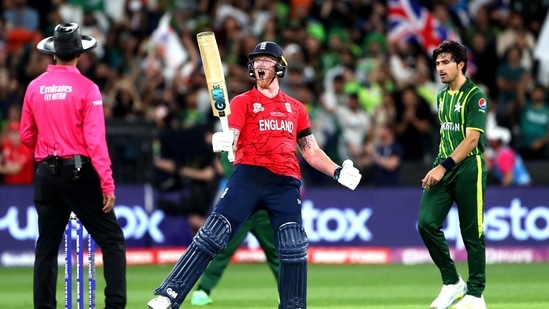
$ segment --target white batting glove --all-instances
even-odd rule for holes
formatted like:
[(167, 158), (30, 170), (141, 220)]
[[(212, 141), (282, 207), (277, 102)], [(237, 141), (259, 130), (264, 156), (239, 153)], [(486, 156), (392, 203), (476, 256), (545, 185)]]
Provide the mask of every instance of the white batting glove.
[(232, 152), (233, 150), (234, 135), (232, 131), (227, 131), (229, 132), (215, 132), (212, 136), (212, 147), (214, 152)]
[(348, 189), (354, 190), (358, 185), (362, 177), (358, 169), (353, 166), (353, 162), (350, 160), (345, 160), (343, 163), (341, 168), (338, 168), (334, 174), (334, 179), (344, 186), (350, 188)]

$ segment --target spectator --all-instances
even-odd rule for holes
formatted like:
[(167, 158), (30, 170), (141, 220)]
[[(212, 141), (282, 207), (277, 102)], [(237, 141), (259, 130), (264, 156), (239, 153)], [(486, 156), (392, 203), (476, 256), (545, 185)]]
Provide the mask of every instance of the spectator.
[(520, 60), (522, 51), (518, 46), (514, 45), (507, 50), (505, 57), (505, 61), (498, 66), (497, 71), (497, 78), (498, 96), (496, 104), (496, 118), (500, 126), (511, 127), (512, 125), (513, 109), (515, 104), (523, 101), (527, 87), (530, 82), (530, 76), (529, 71), (520, 64)]
[(493, 69), (498, 67), (498, 61), (495, 49), (493, 45), (490, 45), (484, 33), (479, 31), (473, 33), (470, 46), (473, 60), (477, 65), (477, 69), (472, 78), (477, 84), (482, 84), (486, 86), (491, 95), (495, 96), (497, 95), (496, 76), (496, 71)]
[(492, 154), (486, 154), (487, 158), (487, 169), (492, 172), (492, 174), (498, 184), (502, 186), (527, 186), (531, 184), (531, 178), (519, 154), (515, 153), (513, 149), (508, 146), (511, 139), (511, 133), (507, 128), (499, 127), (495, 127), (493, 128), (487, 128), (486, 137), (492, 152)]
[(360, 93), (360, 101), (363, 108), (366, 112), (370, 114), (382, 103), (383, 97), (383, 92), (393, 92), (395, 88), (394, 82), (389, 71), (389, 65), (380, 65), (375, 68), (369, 73), (368, 78), (368, 85)]
[(389, 56), (390, 70), (397, 87), (403, 87), (408, 85), (409, 81), (413, 80), (415, 75), (415, 68), (414, 64), (417, 56), (414, 48), (411, 43), (404, 41), (389, 44)]
[(543, 86), (539, 85), (532, 90), (531, 97), (522, 107), (520, 114), (520, 123), (521, 137), (519, 149), (520, 153), (524, 159), (537, 159), (548, 158), (549, 148), (549, 106), (545, 97), (546, 90)]
[(19, 99), (16, 92), (19, 86), (17, 80), (11, 77), (8, 69), (0, 66), (0, 128), (7, 117), (10, 107), (14, 106)]
[(362, 145), (364, 144), (370, 124), (370, 116), (363, 110), (358, 101), (358, 94), (354, 93), (349, 94), (349, 98), (347, 106), (337, 106), (336, 113), (337, 120), (341, 127), (341, 138), (339, 146), (339, 154), (340, 158), (353, 160), (361, 156), (363, 151)]
[(368, 141), (378, 145), (379, 141), (379, 132), (381, 128), (385, 126), (394, 127), (396, 120), (396, 115), (397, 111), (394, 98), (392, 94), (388, 92), (384, 92), (382, 102), (379, 106), (378, 105), (372, 114), (372, 123), (368, 135)]
[[(465, 33), (465, 38), (469, 46), (475, 45), (473, 42), (475, 34), (480, 34), (485, 40), (487, 48), (493, 49), (495, 54), (496, 41), (499, 31), (498, 27), (490, 20), (490, 13), (488, 5), (479, 6), (478, 10), (471, 12), (473, 16), (473, 23), (466, 28)], [(497, 59), (497, 55), (494, 55), (496, 61)]]
[(128, 121), (134, 120), (143, 114), (141, 99), (138, 91), (131, 80), (126, 78), (115, 82), (114, 88), (108, 93), (105, 108), (106, 112), (106, 116), (118, 119), (124, 119)]
[(535, 36), (524, 26), (523, 19), (520, 12), (511, 12), (508, 17), (505, 30), (497, 36), (497, 44), (496, 46), (498, 55), (500, 59), (504, 59), (507, 52), (513, 45), (519, 48), (520, 52), (519, 64), (527, 70), (531, 70), (533, 67), (532, 53), (535, 46)]
[(377, 134), (377, 143), (370, 142), (365, 144), (364, 149), (364, 154), (361, 158), (357, 160), (357, 168), (362, 169), (370, 167), (374, 186), (395, 186), (399, 184), (401, 175), (401, 170), (403, 154), (403, 150), (400, 144), (395, 139), (393, 127), (391, 124), (382, 124)]
[(27, 0), (14, 0), (12, 1), (5, 1), (5, 3), (11, 3), (3, 13), (3, 16), (9, 24), (11, 29), (24, 29), (29, 32), (33, 32), (39, 29), (40, 20), (40, 16), (37, 10), (27, 5)]
[(0, 164), (0, 172), (3, 176), (3, 183), (10, 185), (30, 185), (33, 183), (34, 169), (34, 161), (32, 152), (27, 147), (22, 144), (19, 131), (20, 127), (19, 122), (15, 121), (11, 121), (7, 126), (6, 135), (6, 139), (2, 141), (1, 145)]
[(427, 156), (431, 153), (432, 141), (432, 135), (434, 118), (429, 106), (427, 103), (420, 99), (413, 87), (407, 87), (401, 92), (399, 97), (400, 101), (400, 105), (397, 104), (397, 109), (395, 133), (397, 137), (397, 141), (404, 147), (404, 160), (428, 160)]

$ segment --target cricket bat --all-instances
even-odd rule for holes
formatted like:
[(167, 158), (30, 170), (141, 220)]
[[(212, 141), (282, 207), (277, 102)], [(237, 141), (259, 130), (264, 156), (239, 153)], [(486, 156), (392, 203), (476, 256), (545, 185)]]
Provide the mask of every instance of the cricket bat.
[[(218, 47), (214, 33), (210, 31), (197, 33), (197, 40), (202, 61), (208, 89), (210, 94), (210, 99), (213, 115), (219, 117), (222, 129), (225, 132), (229, 132), (228, 116), (230, 113), (230, 107), (227, 88), (224, 73), (223, 67)], [(235, 158), (234, 152), (230, 151), (228, 154), (228, 161), (233, 162)]]

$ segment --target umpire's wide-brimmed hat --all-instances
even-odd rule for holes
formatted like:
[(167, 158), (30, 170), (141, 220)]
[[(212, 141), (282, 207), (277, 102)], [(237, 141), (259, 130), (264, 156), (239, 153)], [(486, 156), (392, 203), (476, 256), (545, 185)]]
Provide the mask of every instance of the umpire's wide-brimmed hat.
[(68, 56), (79, 54), (92, 50), (97, 46), (97, 42), (95, 38), (87, 35), (82, 35), (78, 24), (74, 23), (62, 23), (64, 24), (59, 24), (55, 27), (53, 36), (43, 39), (37, 44), (37, 48), (40, 52), (51, 55)]

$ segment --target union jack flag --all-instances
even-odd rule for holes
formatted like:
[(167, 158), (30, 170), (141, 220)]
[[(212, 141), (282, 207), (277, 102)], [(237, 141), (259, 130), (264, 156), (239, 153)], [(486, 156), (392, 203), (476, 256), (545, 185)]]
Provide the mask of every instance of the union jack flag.
[(415, 40), (429, 53), (445, 40), (461, 41), (457, 33), (441, 24), (428, 10), (417, 3), (413, 0), (389, 0), (389, 11), (388, 16), (389, 28), (388, 35), (390, 41), (395, 42), (406, 40)]
[[(413, 40), (419, 43), (429, 54), (441, 43), (445, 40), (452, 40), (462, 43), (461, 39), (455, 31), (441, 24), (428, 9), (415, 2), (414, 0), (389, 0), (388, 23), (389, 24), (388, 37), (389, 41), (393, 42), (397, 42), (405, 40)], [(467, 73), (473, 75), (478, 70), (473, 60), (471, 51), (466, 46), (468, 57), (468, 66)]]

